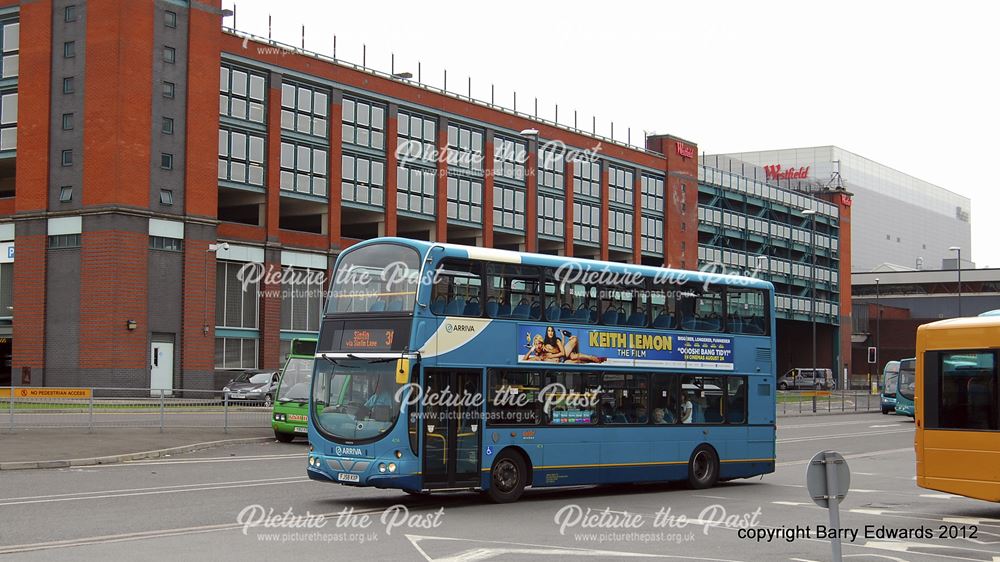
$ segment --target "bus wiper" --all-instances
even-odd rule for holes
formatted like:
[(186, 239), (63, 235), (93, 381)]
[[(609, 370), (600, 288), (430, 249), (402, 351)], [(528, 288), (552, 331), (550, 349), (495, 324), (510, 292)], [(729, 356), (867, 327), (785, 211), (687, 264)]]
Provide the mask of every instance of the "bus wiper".
[(369, 359), (368, 362), (369, 364), (384, 363), (397, 360), (397, 358), (390, 357), (388, 358), (379, 358)]
[[(387, 358), (376, 358), (370, 359), (366, 362), (369, 364), (383, 363), (391, 361), (394, 361), (398, 358), (392, 357)], [(353, 354), (347, 354), (347, 357), (354, 360), (360, 360), (363, 359)]]
[(326, 354), (321, 354), (323, 358), (334, 365), (340, 366), (340, 365), (337, 360), (330, 357)]

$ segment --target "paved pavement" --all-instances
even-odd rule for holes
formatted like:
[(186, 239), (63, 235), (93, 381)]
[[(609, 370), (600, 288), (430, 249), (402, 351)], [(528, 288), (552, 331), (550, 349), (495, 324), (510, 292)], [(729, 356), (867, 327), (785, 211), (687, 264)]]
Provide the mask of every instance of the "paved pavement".
[[(1000, 555), (1000, 514), (996, 505), (919, 489), (914, 484), (913, 423), (909, 419), (871, 414), (854, 415), (780, 419), (778, 426), (778, 464), (775, 474), (721, 484), (714, 489), (697, 491), (677, 486), (642, 485), (529, 490), (518, 504), (494, 505), (471, 493), (414, 497), (398, 492), (312, 482), (305, 478), (306, 444), (269, 442), (229, 446), (159, 459), (92, 467), (15, 471), (0, 476), (0, 553), (14, 560), (73, 560), (212, 558), (221, 559), (316, 558), (418, 560), (556, 560), (571, 557), (628, 561), (636, 557), (681, 560), (830, 560), (830, 543), (817, 535), (828, 514), (808, 500), (803, 477), (807, 461), (817, 450), (834, 449), (845, 455), (852, 470), (852, 489), (840, 512), (844, 528), (859, 533), (844, 540), (844, 555), (853, 560), (993, 560)], [(558, 520), (576, 509), (619, 522), (615, 529), (560, 524)], [(772, 536), (758, 540), (741, 535), (737, 523), (755, 519), (756, 529)], [(809, 536), (775, 536), (797, 528), (809, 530)], [(737, 525), (727, 528), (722, 512)], [(667, 523), (655, 528), (656, 513)], [(267, 526), (285, 520), (292, 527)], [(942, 529), (957, 536), (942, 539)]]
[(157, 428), (119, 428), (110, 429), (98, 428), (93, 433), (81, 428), (41, 429), (19, 429), (13, 433), (0, 431), (0, 471), (31, 468), (50, 468), (109, 463), (178, 453), (218, 446), (224, 443), (273, 440), (273, 433), (270, 428), (231, 428), (227, 433), (221, 428), (170, 428), (161, 433)]

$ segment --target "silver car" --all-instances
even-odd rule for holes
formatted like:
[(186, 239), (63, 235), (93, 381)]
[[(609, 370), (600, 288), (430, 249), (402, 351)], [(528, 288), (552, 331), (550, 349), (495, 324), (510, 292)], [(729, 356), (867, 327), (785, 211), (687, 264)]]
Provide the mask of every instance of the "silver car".
[(228, 394), (230, 401), (245, 401), (261, 402), (268, 407), (272, 406), (278, 382), (279, 374), (275, 371), (258, 372), (252, 371), (245, 371), (231, 381), (223, 388), (223, 392)]

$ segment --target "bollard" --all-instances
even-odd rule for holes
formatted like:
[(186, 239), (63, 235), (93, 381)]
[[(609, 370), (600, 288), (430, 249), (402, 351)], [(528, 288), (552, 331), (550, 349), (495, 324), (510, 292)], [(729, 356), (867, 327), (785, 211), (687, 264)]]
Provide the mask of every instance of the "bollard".
[(94, 426), (94, 391), (92, 388), (89, 396), (88, 417), (88, 433), (92, 433)]
[(15, 425), (14, 408), (15, 390), (13, 386), (10, 387), (9, 406), (9, 429), (13, 433)]
[(228, 433), (228, 413), (229, 397), (228, 392), (224, 392), (224, 433)]
[(160, 388), (160, 433), (163, 433), (164, 429), (164, 410), (165, 390)]

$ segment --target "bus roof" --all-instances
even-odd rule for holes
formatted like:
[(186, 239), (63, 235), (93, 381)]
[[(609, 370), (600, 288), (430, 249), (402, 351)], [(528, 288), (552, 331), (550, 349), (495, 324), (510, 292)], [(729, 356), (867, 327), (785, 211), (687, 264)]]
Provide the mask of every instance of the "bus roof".
[(1000, 317), (993, 316), (967, 317), (944, 320), (922, 325), (917, 328), (917, 352), (919, 356), (923, 351), (936, 349), (940, 350), (949, 349), (955, 350), (998, 347), (996, 342), (1000, 341)]
[(764, 289), (773, 292), (773, 285), (769, 282), (751, 277), (700, 271), (658, 267), (571, 257), (549, 255), (444, 243), (421, 241), (395, 237), (381, 237), (367, 240), (354, 245), (351, 249), (378, 243), (393, 243), (411, 247), (418, 251), (422, 259), (434, 247), (443, 248), (449, 256), (486, 261), (537, 266), (558, 267), (569, 262), (592, 267), (596, 265), (605, 267), (611, 272), (628, 274), (636, 273), (652, 277), (658, 272), (667, 271), (686, 274), (689, 281), (718, 283), (726, 285), (738, 284), (748, 288)]
[(1000, 316), (978, 316), (974, 317), (965, 317), (942, 320), (922, 325), (918, 327), (918, 332), (923, 331), (948, 330), (980, 330), (994, 328), (1000, 328)]

